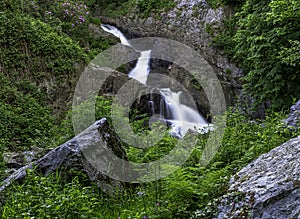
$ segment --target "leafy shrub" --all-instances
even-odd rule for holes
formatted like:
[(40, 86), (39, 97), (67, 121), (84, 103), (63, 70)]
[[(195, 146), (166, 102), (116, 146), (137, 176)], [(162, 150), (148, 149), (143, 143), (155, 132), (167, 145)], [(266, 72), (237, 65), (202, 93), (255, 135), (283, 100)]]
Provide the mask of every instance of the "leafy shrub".
[(30, 177), (24, 185), (15, 187), (10, 190), (7, 199), (6, 205), (3, 206), (2, 218), (95, 218), (97, 210), (101, 208), (100, 204), (100, 200), (96, 192), (98, 188), (88, 187), (82, 187), (78, 178), (76, 177), (69, 183), (62, 182), (59, 176), (52, 175), (47, 178), (39, 176), (29, 172), (29, 177)]
[(166, 10), (175, 6), (177, 4), (173, 2), (175, 1), (165, 0), (139, 0), (137, 3), (137, 7), (142, 16), (143, 17), (147, 17), (149, 16), (151, 11), (159, 10), (163, 9), (167, 9)]
[[(60, 14), (61, 19), (66, 21), (69, 23), (71, 23), (71, 27), (73, 27), (84, 24), (88, 18), (88, 17), (90, 13), (87, 6), (83, 3), (76, 1), (78, 2), (65, 2), (61, 3), (61, 10), (59, 14)], [(48, 15), (52, 15), (52, 12), (50, 11), (45, 13)]]
[(300, 31), (299, 27), (300, 15), (300, 5), (299, 1), (291, 0), (286, 1), (278, 0), (266, 0), (262, 1), (254, 0), (246, 0), (239, 12), (235, 16), (232, 23), (226, 31), (217, 37), (216, 44), (222, 47), (229, 55), (234, 57), (235, 61), (245, 70), (245, 77), (243, 78), (245, 91), (253, 97), (259, 103), (270, 100), (274, 108), (278, 110), (285, 106), (291, 105), (294, 98), (299, 99), (300, 88), (299, 85), (300, 80), (299, 73), (299, 41)]
[[(10, 77), (14, 77), (30, 79), (36, 78), (41, 80), (47, 77), (51, 77), (55, 76), (62, 79), (76, 74), (78, 70), (78, 65), (84, 64), (87, 60), (83, 50), (75, 43), (71, 39), (61, 36), (53, 31), (53, 29), (46, 24), (40, 21), (25, 15), (21, 15), (9, 13), (3, 13), (0, 15), (1, 29), (0, 34), (1, 38), (0, 43), (1, 51), (1, 64), (3, 72)], [(8, 47), (5, 45), (11, 45)]]
[(96, 7), (94, 0), (84, 1), (78, 1), (70, 0), (72, 1), (56, 0), (52, 1), (46, 0), (47, 1), (27, 0), (18, 0), (14, 1), (10, 0), (5, 0), (1, 2), (3, 7), (0, 10), (8, 13), (19, 14), (23, 14), (30, 17), (48, 24), (52, 29), (55, 32), (61, 35), (67, 35), (73, 40), (79, 43), (80, 46), (83, 47), (88, 54), (90, 59), (94, 58), (98, 53), (107, 48), (113, 43), (110, 40), (92, 33), (90, 27), (92, 24), (99, 25), (99, 18), (93, 18), (91, 11), (93, 7)]
[(207, 2), (210, 7), (212, 8), (216, 8), (221, 7), (225, 5), (231, 5), (231, 6), (235, 5), (235, 6), (237, 5), (238, 6), (245, 2), (245, 0), (208, 0)]
[(101, 0), (97, 0), (96, 2), (96, 6), (99, 9), (95, 9), (95, 14), (98, 15), (103, 15), (112, 17), (116, 17), (124, 15), (126, 15), (131, 12), (143, 18), (145, 18), (149, 16), (151, 12), (155, 12), (159, 11), (163, 9), (167, 10), (175, 6), (177, 4), (173, 1), (169, 0), (137, 0), (139, 1), (133, 0), (113, 1)]

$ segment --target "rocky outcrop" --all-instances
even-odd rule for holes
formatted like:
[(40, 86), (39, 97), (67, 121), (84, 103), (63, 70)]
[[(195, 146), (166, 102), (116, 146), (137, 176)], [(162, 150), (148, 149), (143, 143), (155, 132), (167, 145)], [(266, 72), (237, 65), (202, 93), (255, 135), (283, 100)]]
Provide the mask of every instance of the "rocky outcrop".
[[(190, 47), (199, 53), (212, 67), (214, 73), (218, 78), (221, 84), (227, 105), (233, 105), (235, 102), (235, 97), (240, 93), (241, 87), (239, 79), (242, 75), (242, 70), (238, 68), (227, 59), (222, 51), (211, 45), (213, 35), (222, 30), (223, 26), (222, 20), (233, 15), (233, 11), (229, 7), (213, 9), (209, 7), (205, 0), (177, 0), (174, 8), (166, 12), (158, 11), (154, 12), (145, 18), (139, 14), (138, 8), (132, 8), (132, 11), (126, 16), (115, 18), (101, 17), (102, 23), (107, 23), (115, 26), (123, 32), (125, 36), (129, 39), (144, 37), (161, 37), (180, 42)], [(151, 73), (158, 73), (167, 75), (184, 85), (193, 98), (199, 111), (210, 121), (210, 104), (205, 92), (188, 72), (176, 65), (162, 60), (155, 60), (151, 59)], [(114, 37), (95, 26), (91, 26), (91, 30), (97, 35), (102, 35), (105, 37), (115, 38)], [(128, 73), (134, 62), (124, 66), (124, 72)]]
[(74, 137), (74, 138), (52, 150), (41, 158), (17, 170), (5, 180), (1, 183), (0, 192), (3, 190), (13, 182), (17, 182), (25, 178), (27, 169), (33, 169), (37, 172), (47, 176), (57, 170), (62, 170), (62, 174), (68, 174), (70, 169), (86, 173), (90, 180), (97, 182), (98, 186), (104, 190), (111, 189), (113, 185), (117, 186), (125, 185), (118, 181), (109, 177), (101, 172), (98, 167), (98, 165), (109, 165), (110, 170), (116, 169), (119, 171), (123, 171), (121, 167), (117, 165), (111, 157), (108, 152), (112, 152), (116, 157), (127, 160), (126, 154), (122, 147), (119, 139), (112, 128), (108, 124), (107, 120), (104, 118), (95, 123), (80, 134)]
[(147, 18), (140, 18), (138, 11), (133, 10), (130, 16), (118, 18), (113, 18), (102, 17), (102, 21), (116, 25), (128, 38), (147, 37), (152, 36), (163, 37), (181, 42), (200, 52), (211, 64), (221, 69), (225, 72), (226, 69), (231, 70), (231, 75), (238, 78), (238, 77), (242, 76), (242, 71), (232, 64), (223, 56), (221, 51), (211, 45), (213, 32), (214, 33), (218, 31), (222, 28), (222, 22), (225, 18), (233, 15), (232, 9), (228, 8), (221, 8), (213, 9), (208, 6), (205, 0), (179, 0), (174, 8), (167, 12), (160, 13), (158, 12), (154, 13)]
[(298, 102), (293, 105), (290, 109), (290, 114), (289, 116), (285, 121), (288, 126), (298, 127), (299, 126), (300, 112), (300, 99)]
[(252, 218), (256, 219), (260, 218), (269, 219), (277, 219), (300, 218), (300, 137), (292, 139), (278, 147), (263, 155), (245, 167), (230, 180), (230, 187), (229, 191), (232, 195), (227, 195), (223, 197), (222, 203), (218, 207), (219, 213), (215, 218), (221, 219), (225, 218), (229, 219), (238, 218)]

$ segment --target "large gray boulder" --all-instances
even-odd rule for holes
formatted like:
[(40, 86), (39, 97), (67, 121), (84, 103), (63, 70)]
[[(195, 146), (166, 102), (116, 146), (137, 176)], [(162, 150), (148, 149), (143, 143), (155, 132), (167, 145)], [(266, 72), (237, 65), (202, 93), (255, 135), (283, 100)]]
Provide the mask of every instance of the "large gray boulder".
[[(122, 174), (127, 171), (121, 169), (126, 167), (119, 166), (115, 160), (122, 159), (127, 160), (127, 157), (120, 140), (105, 118), (95, 122), (95, 123), (72, 139), (61, 145), (55, 148), (39, 159), (17, 170), (11, 175), (3, 181), (0, 188), (0, 192), (2, 191), (13, 182), (18, 182), (22, 180), (26, 177), (26, 173), (28, 169), (33, 169), (37, 172), (46, 176), (58, 170), (63, 170), (62, 174), (68, 174), (69, 169), (83, 172), (87, 174), (91, 181), (95, 181), (100, 188), (111, 191), (115, 185), (116, 186), (121, 187), (125, 185), (113, 177), (107, 176), (110, 175), (101, 170), (106, 170), (108, 166), (110, 171), (117, 170), (116, 172)], [(112, 153), (116, 156), (111, 156)]]
[(292, 139), (278, 147), (263, 155), (245, 167), (233, 177), (231, 178), (230, 183), (229, 195), (224, 196), (222, 202), (228, 204), (221, 204), (218, 206), (219, 212), (216, 218), (220, 219), (227, 218), (252, 218), (256, 219), (260, 218), (269, 219), (277, 219), (300, 218), (300, 135), (299, 137)]

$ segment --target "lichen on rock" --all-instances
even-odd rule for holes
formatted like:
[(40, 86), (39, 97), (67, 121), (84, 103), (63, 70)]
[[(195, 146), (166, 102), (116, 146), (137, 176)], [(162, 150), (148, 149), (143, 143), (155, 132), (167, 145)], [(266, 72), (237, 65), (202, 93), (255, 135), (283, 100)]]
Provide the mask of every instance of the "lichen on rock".
[(249, 218), (284, 219), (289, 218), (300, 218), (300, 137), (297, 137), (288, 141), (280, 146), (261, 156), (238, 172), (235, 176), (231, 178), (230, 183), (229, 194), (231, 193), (238, 192), (244, 194), (246, 198), (237, 202), (234, 205), (222, 204), (218, 205), (219, 214), (214, 218), (243, 218), (239, 216), (244, 208), (249, 210)]

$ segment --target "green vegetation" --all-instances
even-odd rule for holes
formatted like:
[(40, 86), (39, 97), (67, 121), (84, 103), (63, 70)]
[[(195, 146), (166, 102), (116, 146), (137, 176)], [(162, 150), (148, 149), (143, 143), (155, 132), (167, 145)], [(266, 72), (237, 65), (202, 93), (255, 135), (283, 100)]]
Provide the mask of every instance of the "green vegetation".
[[(0, 165), (0, 179), (3, 179), (5, 165), (2, 160), (2, 152), (7, 151), (16, 151), (27, 150), (34, 147), (45, 148), (53, 147), (72, 136), (72, 131), (66, 128), (61, 122), (65, 115), (77, 79), (86, 64), (97, 54), (115, 42), (93, 35), (88, 29), (93, 20), (90, 14), (88, 4), (93, 4), (73, 1), (68, 4), (60, 0), (48, 2), (24, 0), (5, 0), (0, 3), (0, 115)], [(66, 125), (70, 123), (66, 121)]]
[[(165, 0), (156, 1), (136, 0), (110, 1), (106, 0), (70, 1), (56, 0), (52, 1), (24, 0), (2, 0), (0, 4), (0, 167), (0, 180), (4, 179), (6, 167), (2, 155), (4, 151), (23, 151), (36, 146), (45, 149), (59, 145), (74, 136), (69, 112), (70, 101), (76, 80), (84, 67), (94, 56), (116, 42), (93, 35), (89, 28), (99, 25), (101, 21), (92, 14), (115, 16), (126, 15), (133, 10), (141, 17), (146, 17), (153, 13), (173, 7), (175, 1)], [(47, 177), (29, 171), (24, 183), (13, 185), (0, 194), (0, 218), (119, 218), (190, 218), (212, 218), (216, 212), (213, 205), (214, 199), (226, 193), (229, 178), (255, 158), (288, 140), (300, 134), (299, 130), (291, 130), (281, 121), (287, 115), (283, 112), (269, 112), (265, 120), (252, 120), (234, 109), (227, 109), (227, 123), (222, 144), (215, 156), (206, 167), (200, 166), (200, 159), (207, 142), (208, 134), (197, 136), (198, 141), (191, 155), (182, 167), (167, 177), (156, 181), (137, 185), (119, 191), (118, 187), (112, 196), (102, 192), (81, 173), (74, 173), (66, 177), (63, 169)], [(226, 30), (215, 39), (215, 45), (224, 49), (227, 54), (244, 68), (246, 75), (244, 79), (245, 88), (258, 102), (271, 100), (274, 107), (289, 106), (295, 98), (299, 99), (299, 6), (299, 1), (293, 0), (258, 1), (254, 0), (235, 1), (229, 0), (209, 0), (210, 5), (236, 4), (240, 5), (239, 13), (225, 24)], [(166, 134), (155, 146), (145, 149), (140, 149), (124, 144), (129, 159), (133, 162), (150, 162), (164, 156), (173, 149), (178, 140)], [(109, 117), (113, 98), (106, 96), (98, 96), (96, 104), (96, 118)], [(151, 135), (151, 130), (144, 125), (149, 118), (132, 112), (131, 126), (135, 133)], [(90, 103), (84, 103), (80, 107), (85, 108)], [(179, 157), (182, 151), (177, 151)]]
[(285, 106), (288, 107), (295, 99), (300, 99), (300, 89), (299, 85), (300, 79), (299, 69), (300, 61), (299, 55), (300, 17), (300, 2), (295, 0), (266, 0), (262, 1), (254, 0), (247, 0), (232, 20), (226, 22), (226, 31), (218, 36), (215, 41), (216, 45), (224, 49), (244, 70), (247, 75), (243, 78), (244, 84), (244, 89), (259, 103), (270, 100), (274, 109), (280, 109)]
[[(188, 218), (193, 216), (194, 211), (201, 212), (204, 218), (211, 218), (215, 212), (208, 208), (207, 204), (226, 192), (229, 177), (261, 154), (266, 152), (300, 133), (293, 132), (283, 124), (282, 119), (284, 115), (280, 113), (272, 113), (264, 120), (251, 121), (245, 116), (233, 110), (227, 110), (227, 125), (221, 147), (216, 155), (207, 167), (200, 167), (199, 162), (203, 149), (206, 145), (207, 135), (199, 135), (196, 147), (187, 162), (177, 171), (165, 178), (157, 181), (138, 185), (134, 188), (128, 188), (111, 196), (102, 193), (92, 184), (87, 183), (85, 176), (81, 174), (73, 176), (73, 180), (66, 180), (60, 176), (63, 172), (47, 177), (38, 176), (30, 172), (24, 184), (12, 187), (7, 191), (2, 210), (2, 218), (27, 218), (52, 218), (64, 216), (64, 218), (117, 218), (119, 213), (122, 218), (140, 218), (147, 215), (153, 218)], [(172, 149), (174, 144), (177, 140), (167, 135), (155, 146), (148, 149), (138, 149), (126, 145), (128, 156), (132, 162), (148, 162), (168, 153)], [(99, 98), (99, 112), (106, 112), (109, 108), (110, 102), (103, 103), (103, 98)], [(143, 128), (139, 120), (132, 123), (134, 128), (140, 132), (150, 132)]]
[(146, 18), (149, 17), (150, 13), (158, 13), (164, 11), (162, 10), (167, 10), (175, 6), (176, 5), (174, 1), (172, 0), (130, 0), (114, 1), (100, 0), (96, 0), (95, 9), (95, 14), (113, 17), (124, 16), (130, 14), (134, 14), (142, 18)]
[(216, 8), (221, 7), (226, 5), (237, 6), (238, 6), (245, 2), (245, 0), (207, 0), (208, 5), (212, 8)]
[(170, 8), (175, 6), (176, 4), (173, 2), (175, 1), (165, 0), (141, 0), (137, 2), (137, 7), (140, 13), (143, 14), (144, 17), (148, 17), (149, 16), (151, 11), (157, 12), (158, 11), (164, 9), (166, 10)]

